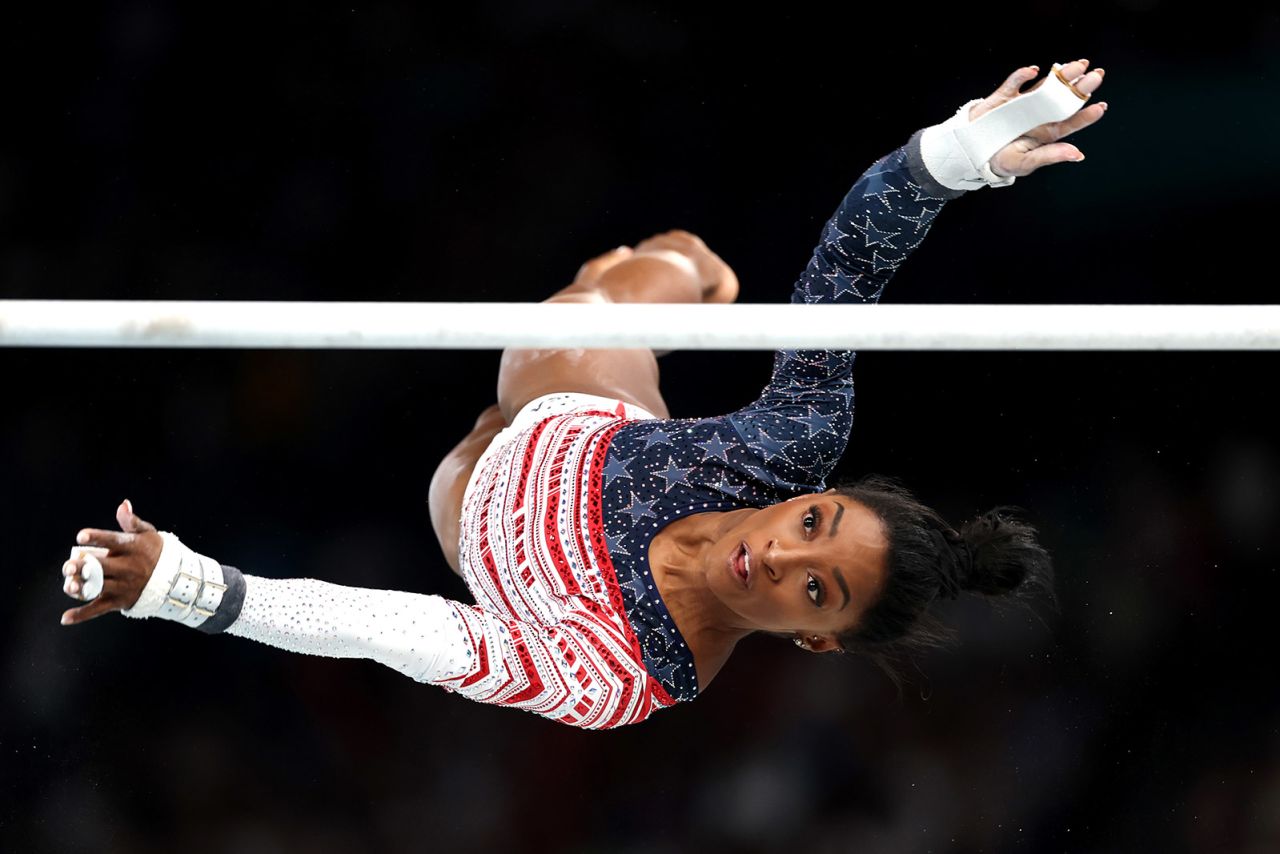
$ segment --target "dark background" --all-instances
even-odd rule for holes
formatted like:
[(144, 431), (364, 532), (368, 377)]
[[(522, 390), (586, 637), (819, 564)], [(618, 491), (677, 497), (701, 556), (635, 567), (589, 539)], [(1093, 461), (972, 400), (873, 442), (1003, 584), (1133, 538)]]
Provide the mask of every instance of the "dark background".
[[(1280, 506), (1275, 353), (861, 353), (855, 370), (858, 410), (840, 476), (893, 473), (954, 524), (1000, 503), (1023, 506), (1056, 560), (1062, 615), (1002, 617), (977, 600), (948, 605), (961, 646), (921, 658), (902, 699), (865, 661), (808, 656), (773, 638), (750, 639), (703, 697), (630, 728), (593, 734), (443, 693), (371, 662), (313, 658), (118, 615), (63, 629), (59, 568), (80, 526), (110, 526), (121, 498), (196, 549), (255, 574), (466, 596), (438, 554), (425, 503), (432, 468), (493, 399), (497, 352), (70, 350), (0, 350), (0, 516), (6, 528), (0, 608), (0, 847), (7, 851), (342, 851), (497, 850), (628, 851), (1275, 851), (1280, 844), (1280, 700), (1273, 657)], [(955, 7), (787, 2), (762, 9), (558, 0), (534, 3), (194, 6), (145, 2), (9, 8), (0, 27), (6, 81), (0, 147), (0, 296), (10, 298), (538, 301), (569, 281), (584, 259), (673, 227), (695, 231), (739, 272), (743, 302), (783, 302), (840, 198), (873, 161), (997, 86), (1016, 67), (1086, 57), (1106, 70), (1107, 117), (1073, 139), (1089, 157), (951, 201), (883, 296), (894, 303), (1273, 303), (1280, 14), (1213, 4), (1183, 18), (1162, 2)], [(768, 377), (771, 354), (674, 353), (661, 362), (674, 416), (717, 415), (752, 400)]]

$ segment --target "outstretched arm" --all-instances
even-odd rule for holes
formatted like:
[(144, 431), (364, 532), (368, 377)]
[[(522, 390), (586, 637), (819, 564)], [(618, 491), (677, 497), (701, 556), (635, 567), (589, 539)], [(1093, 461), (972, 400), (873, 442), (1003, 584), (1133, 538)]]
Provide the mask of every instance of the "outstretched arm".
[[(1097, 121), (1105, 113), (1105, 104), (1078, 108), (1102, 83), (1102, 70), (1086, 73), (1087, 59), (1055, 67), (1041, 83), (1022, 94), (1018, 90), (1039, 73), (1034, 65), (1017, 70), (987, 98), (968, 102), (949, 121), (916, 131), (903, 146), (881, 158), (859, 177), (825, 225), (808, 265), (794, 286), (791, 303), (877, 303), (889, 280), (923, 239), (946, 202), (983, 186), (1005, 187), (1042, 166), (1076, 159), (1080, 151), (1061, 139)], [(757, 401), (730, 417), (736, 431), (759, 452), (780, 486), (793, 491), (825, 487), (825, 478), (844, 451), (851, 427), (853, 410), (852, 351), (788, 350), (776, 354), (772, 379)], [(1078, 110), (1067, 118), (1034, 126), (997, 150), (990, 160), (976, 165), (970, 157), (995, 127), (1022, 116), (1050, 113)], [(962, 143), (966, 126), (1003, 107), (1003, 115), (989, 116), (978, 134)], [(1047, 83), (1056, 88), (1033, 102), (1014, 103)]]
[(102, 572), (102, 591), (87, 604), (64, 613), (63, 625), (75, 624), (118, 609), (129, 617), (169, 619), (208, 632), (224, 632), (294, 652), (337, 658), (373, 659), (420, 682), (433, 684), (479, 702), (513, 706), (571, 725), (598, 730), (642, 721), (656, 708), (643, 667), (635, 663), (624, 634), (584, 609), (546, 627), (433, 595), (342, 586), (311, 578), (273, 579), (249, 575), (194, 552), (173, 536), (138, 518), (127, 500), (116, 511), (121, 532), (85, 528), (76, 539), (81, 546), (106, 549), (105, 557), (74, 557), (63, 566), (66, 593), (83, 599), (86, 567)]
[[(826, 225), (808, 267), (797, 282), (791, 302), (876, 302), (892, 275), (922, 241), (945, 202), (984, 186), (1005, 186), (1043, 166), (1083, 159), (1078, 147), (1060, 140), (1098, 121), (1106, 112), (1106, 103), (1079, 107), (1103, 82), (1103, 70), (1086, 73), (1087, 59), (1056, 67), (1051, 74), (1023, 93), (1018, 90), (1038, 74), (1038, 66), (1019, 68), (986, 98), (971, 100), (948, 121), (916, 131), (903, 146), (879, 159), (856, 181)], [(983, 138), (989, 129), (1009, 126), (990, 113), (1001, 112), (1016, 124), (1018, 115), (1034, 115), (1059, 108), (1058, 104), (1036, 104), (1033, 98), (1025, 111), (1020, 105), (1049, 80), (1059, 93), (1068, 92), (1075, 112), (1066, 118), (1034, 126), (997, 150), (987, 163), (965, 165), (974, 174), (966, 176), (956, 164), (973, 152), (960, 144), (957, 132), (985, 117)], [(989, 165), (993, 176), (982, 178), (981, 167)], [(981, 149), (980, 139), (967, 142)]]

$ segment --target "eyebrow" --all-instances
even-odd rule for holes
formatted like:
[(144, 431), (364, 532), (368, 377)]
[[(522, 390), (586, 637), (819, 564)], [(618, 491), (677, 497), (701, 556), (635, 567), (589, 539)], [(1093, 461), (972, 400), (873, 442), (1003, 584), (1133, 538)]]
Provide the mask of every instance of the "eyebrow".
[(829, 537), (835, 536), (838, 530), (839, 524), (844, 512), (844, 506), (838, 502), (834, 502), (838, 508), (833, 517), (829, 532)]
[(834, 567), (834, 573), (838, 583), (844, 595), (844, 601), (838, 610), (844, 609), (848, 604), (850, 597), (849, 589), (839, 567)]

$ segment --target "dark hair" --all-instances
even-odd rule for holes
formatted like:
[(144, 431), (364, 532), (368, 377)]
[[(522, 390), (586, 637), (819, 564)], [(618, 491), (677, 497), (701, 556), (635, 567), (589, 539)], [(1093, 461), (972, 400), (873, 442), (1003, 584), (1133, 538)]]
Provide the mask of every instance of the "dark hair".
[[(878, 600), (865, 612), (856, 627), (838, 636), (843, 650), (860, 654), (881, 669), (901, 692), (902, 683), (899, 666), (914, 653), (955, 644), (956, 634), (928, 610), (935, 600), (954, 588), (983, 595), (1001, 611), (1012, 605), (1030, 610), (1030, 601), (1040, 593), (1046, 594), (1052, 608), (1057, 609), (1051, 558), (1036, 539), (1036, 529), (1015, 517), (1022, 509), (1004, 504), (966, 522), (955, 532), (936, 511), (920, 503), (900, 482), (889, 476), (871, 474), (836, 487), (836, 492), (866, 506), (880, 517), (888, 544), (887, 576)], [(967, 547), (972, 561), (966, 561), (963, 554)]]

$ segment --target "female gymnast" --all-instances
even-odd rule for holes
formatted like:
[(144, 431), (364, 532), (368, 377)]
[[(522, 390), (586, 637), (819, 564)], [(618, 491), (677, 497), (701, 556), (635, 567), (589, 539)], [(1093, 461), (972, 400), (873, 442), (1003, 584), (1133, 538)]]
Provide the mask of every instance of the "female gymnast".
[[(373, 660), (477, 701), (515, 706), (576, 727), (599, 729), (631, 724), (706, 690), (741, 639), (757, 631), (788, 637), (806, 651), (863, 653), (897, 681), (893, 662), (950, 637), (929, 606), (962, 590), (1023, 601), (1031, 590), (1052, 590), (1052, 565), (1033, 528), (1001, 506), (954, 529), (892, 479), (873, 475), (832, 490), (824, 482), (844, 449), (853, 419), (852, 351), (780, 351), (764, 394), (740, 411), (714, 418), (670, 419), (658, 385), (658, 364), (649, 350), (506, 350), (502, 357), (495, 404), (439, 466), (428, 489), (432, 522), (448, 564), (466, 580), (475, 605), (417, 593), (344, 587), (309, 578), (274, 579), (250, 575), (195, 552), (137, 516), (127, 499), (116, 512), (120, 531), (83, 529), (63, 569), (65, 593), (87, 603), (62, 614), (66, 626), (120, 609), (128, 617), (172, 619), (208, 633), (225, 632), (300, 653)], [(988, 97), (967, 102), (946, 122), (925, 128), (866, 170), (843, 199), (793, 290), (792, 303), (875, 302), (948, 200), (984, 186), (1003, 187), (1045, 165), (1084, 159), (1077, 147), (1059, 140), (1101, 119), (1106, 103), (1084, 106), (1104, 77), (1084, 59), (1059, 65), (1034, 86), (1038, 66), (1019, 68)], [(739, 290), (734, 272), (693, 233), (673, 230), (584, 263), (573, 283), (549, 299), (556, 302), (730, 302)]]

